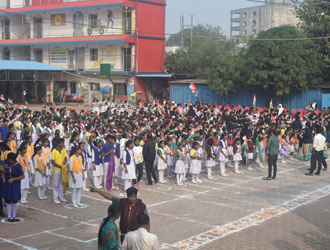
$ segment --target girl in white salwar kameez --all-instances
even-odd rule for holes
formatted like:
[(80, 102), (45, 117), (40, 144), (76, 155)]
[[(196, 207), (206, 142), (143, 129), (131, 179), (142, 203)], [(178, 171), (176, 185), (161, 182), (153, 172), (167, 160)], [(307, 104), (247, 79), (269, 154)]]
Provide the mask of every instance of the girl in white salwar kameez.
[(240, 173), (240, 170), (239, 172), (238, 167), (241, 160), (242, 162), (242, 150), (241, 141), (238, 137), (237, 139), (236, 137), (233, 149), (234, 154), (233, 157), (235, 173)]
[(211, 139), (208, 139), (206, 147), (205, 146), (206, 152), (206, 161), (207, 175), (210, 180), (214, 179), (214, 177), (212, 177), (212, 166), (213, 168), (216, 164), (215, 162), (216, 156), (213, 150), (213, 146), (214, 142), (213, 138), (209, 138)]
[(164, 179), (164, 172), (167, 167), (167, 158), (166, 153), (164, 147), (164, 142), (165, 141), (161, 140), (158, 145), (158, 148), (156, 152), (157, 154), (158, 159), (157, 163), (157, 167), (159, 180), (160, 183), (166, 183), (166, 181)]
[(201, 148), (199, 148), (199, 144), (198, 142), (194, 142), (193, 145), (193, 149), (191, 149), (190, 154), (191, 161), (190, 168), (190, 172), (192, 176), (192, 183), (201, 183), (203, 182), (199, 179), (199, 175), (201, 171), (201, 167), (202, 155), (203, 153)]
[(24, 174), (25, 178), (22, 180), (21, 181), (21, 201), (19, 201), (23, 204), (28, 203), (27, 198), (27, 196), (29, 188), (29, 156), (27, 153), (26, 144), (21, 144), (21, 146), (18, 151), (18, 155), (17, 160), (22, 167)]
[(78, 147), (74, 147), (72, 148), (70, 153), (71, 155), (69, 165), (70, 174), (69, 177), (69, 186), (71, 189), (71, 195), (73, 207), (77, 208), (78, 206), (81, 207), (85, 205), (80, 203), (82, 190), (83, 186), (83, 164), (81, 154), (82, 150), (79, 146)]
[(126, 147), (123, 152), (122, 156), (123, 164), (122, 178), (124, 181), (124, 191), (125, 191), (132, 186), (132, 183), (133, 179), (136, 179), (136, 169), (134, 160), (135, 160), (134, 154), (133, 150), (134, 144), (132, 140), (128, 140), (126, 143)]
[(221, 176), (228, 176), (225, 173), (225, 165), (227, 161), (228, 163), (228, 152), (227, 135), (225, 134), (224, 133), (221, 137), (221, 139), (219, 145), (219, 156), (218, 160), (220, 161), (220, 170)]
[(42, 155), (43, 159), (46, 163), (46, 188), (50, 190), (52, 189), (50, 185), (51, 173), (51, 168), (50, 164), (51, 152), (49, 147), (48, 146), (48, 141), (46, 138), (42, 140)]
[(38, 198), (42, 200), (48, 198), (45, 196), (46, 186), (46, 161), (43, 159), (42, 154), (42, 149), (41, 147), (37, 147), (36, 146), (35, 151), (33, 158), (33, 162), (35, 171), (35, 176), (34, 183), (36, 188), (37, 186), (38, 194)]
[(175, 172), (177, 181), (177, 185), (181, 186), (182, 184), (185, 172), (186, 155), (184, 153), (183, 149), (183, 145), (180, 143), (174, 154), (175, 166)]

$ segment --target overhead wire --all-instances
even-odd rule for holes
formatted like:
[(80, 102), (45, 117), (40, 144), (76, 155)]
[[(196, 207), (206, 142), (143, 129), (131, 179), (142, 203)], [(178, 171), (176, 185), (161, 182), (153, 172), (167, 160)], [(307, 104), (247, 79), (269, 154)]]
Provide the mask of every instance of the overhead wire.
[[(251, 37), (237, 36), (229, 37), (225, 36), (221, 36), (199, 35), (193, 35), (193, 39), (194, 38), (213, 39), (235, 41), (296, 41), (315, 40), (330, 39), (330, 36), (313, 37), (299, 38), (270, 38), (272, 39), (262, 38)], [(148, 34), (157, 36), (161, 37), (166, 36), (178, 36), (182, 38), (182, 34), (176, 33), (162, 33), (138, 30), (135, 26), (135, 30), (131, 30), (133, 34), (127, 34), (130, 35), (135, 35), (138, 33), (143, 35)], [(11, 12), (3, 10), (0, 10), (0, 13), (11, 15), (15, 15), (26, 16), (34, 18), (35, 17), (39, 18), (43, 20), (47, 20), (51, 21), (51, 18), (41, 16), (41, 17), (36, 16), (32, 14), (24, 13), (19, 13)], [(79, 22), (74, 22), (66, 19), (66, 23), (70, 23), (76, 25), (92, 27), (92, 25)], [(127, 28), (111, 27), (111, 29), (116, 30), (127, 32)], [(93, 28), (105, 28), (105, 25), (93, 25)], [(191, 35), (183, 35), (185, 37), (191, 37)], [(250, 1), (259, 1), (257, 0), (247, 0)], [(118, 34), (108, 34), (111, 35), (120, 35)], [(80, 2), (86, 2), (84, 1), (77, 1)], [(318, 1), (321, 3), (324, 1)], [(53, 35), (48, 37), (54, 37)], [(97, 9), (97, 6), (94, 7)]]

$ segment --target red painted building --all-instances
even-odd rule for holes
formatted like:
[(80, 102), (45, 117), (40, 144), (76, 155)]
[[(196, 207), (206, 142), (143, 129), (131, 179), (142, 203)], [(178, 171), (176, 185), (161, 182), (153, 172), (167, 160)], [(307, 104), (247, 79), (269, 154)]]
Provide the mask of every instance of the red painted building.
[(111, 75), (115, 85), (111, 87), (114, 96), (121, 98), (128, 96), (135, 91), (137, 95), (149, 100), (154, 97), (167, 96), (167, 79), (170, 75), (164, 74), (165, 52), (165, 14), (166, 0), (20, 0), (0, 2), (0, 28), (1, 34), (0, 49), (3, 60), (31, 60), (78, 71), (82, 75), (94, 75), (100, 74), (100, 64), (111, 64)]

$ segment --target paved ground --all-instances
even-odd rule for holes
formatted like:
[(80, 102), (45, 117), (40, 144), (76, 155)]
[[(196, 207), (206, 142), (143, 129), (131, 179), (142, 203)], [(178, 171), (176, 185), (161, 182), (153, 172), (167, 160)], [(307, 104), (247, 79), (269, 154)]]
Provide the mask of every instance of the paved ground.
[[(235, 174), (228, 168), (229, 177), (220, 177), (217, 173), (215, 179), (211, 181), (206, 179), (204, 173), (202, 177), (204, 183), (196, 185), (189, 182), (184, 186), (180, 187), (173, 185), (174, 179), (169, 180), (170, 183), (152, 186), (144, 186), (139, 195), (148, 206), (152, 222), (152, 232), (158, 235), (163, 249), (281, 249), (285, 250), (294, 249), (330, 249), (330, 171), (322, 172), (321, 176), (304, 176), (308, 163), (297, 161), (290, 161), (286, 164), (279, 164), (279, 173), (276, 181), (262, 181), (267, 169), (254, 168), (254, 171), (244, 171), (240, 174)], [(86, 208), (72, 209), (69, 204), (55, 205), (50, 199), (41, 201), (36, 198), (36, 193), (33, 189), (27, 205), (19, 205), (18, 216), (24, 219), (22, 223), (14, 224), (0, 223), (0, 249), (96, 249), (96, 237), (101, 218), (105, 217), (107, 208), (110, 202), (92, 193), (84, 192), (82, 202), (88, 204)], [(47, 196), (51, 197), (51, 193), (47, 190)], [(120, 195), (120, 191), (113, 194)]]

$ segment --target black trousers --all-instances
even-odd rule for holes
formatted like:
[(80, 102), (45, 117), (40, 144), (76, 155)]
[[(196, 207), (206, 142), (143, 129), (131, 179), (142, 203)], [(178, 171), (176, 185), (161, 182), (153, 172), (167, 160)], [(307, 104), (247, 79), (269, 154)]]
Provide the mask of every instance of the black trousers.
[(154, 164), (154, 161), (145, 161), (146, 172), (147, 174), (147, 179), (149, 184), (152, 185), (152, 180), (151, 175), (156, 183), (158, 180), (156, 175), (155, 172), (153, 164)]
[(324, 158), (323, 155), (323, 151), (313, 151), (311, 159), (311, 164), (310, 173), (313, 173), (315, 171), (316, 167), (316, 161), (318, 164), (318, 168), (316, 173), (319, 174), (321, 172), (322, 166), (322, 162)]
[(143, 163), (139, 164), (136, 165), (137, 179), (133, 179), (133, 183), (134, 185), (142, 179), (143, 173)]
[(278, 155), (268, 155), (268, 177), (271, 178), (275, 178), (277, 173), (277, 161)]

